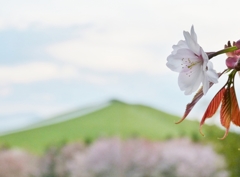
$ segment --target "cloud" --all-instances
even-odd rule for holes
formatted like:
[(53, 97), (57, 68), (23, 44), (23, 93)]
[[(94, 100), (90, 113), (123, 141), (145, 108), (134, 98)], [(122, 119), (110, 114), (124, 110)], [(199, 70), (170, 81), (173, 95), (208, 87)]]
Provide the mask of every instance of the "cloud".
[(0, 88), (0, 96), (8, 95), (10, 92), (10, 88), (6, 87), (6, 85), (13, 84), (23, 84), (28, 83), (45, 81), (54, 80), (67, 80), (71, 79), (77, 81), (83, 81), (94, 84), (101, 85), (106, 83), (106, 82), (111, 80), (111, 77), (107, 78), (106, 76), (102, 76), (97, 73), (87, 72), (88, 71), (83, 71), (77, 67), (72, 65), (62, 65), (54, 63), (48, 62), (32, 62), (30, 63), (13, 66), (0, 66), (0, 84), (2, 88)]
[[(114, 72), (127, 73), (144, 72), (150, 74), (160, 74), (168, 70), (165, 64), (165, 56), (163, 59), (159, 59), (158, 56), (141, 45), (146, 45), (145, 41), (145, 37), (138, 36), (138, 40), (131, 40), (130, 34), (125, 36), (120, 32), (116, 34), (122, 36), (122, 38), (111, 33), (100, 33), (92, 32), (83, 39), (77, 39), (55, 44), (46, 48), (47, 52), (55, 58), (65, 62), (77, 65), (82, 68), (92, 69), (92, 70), (104, 72)], [(137, 35), (133, 33), (133, 37)], [(151, 42), (151, 40), (147, 42)]]
[[(114, 3), (111, 1), (90, 1), (84, 0), (80, 1), (76, 0), (70, 0), (66, 1), (62, 0), (57, 1), (55, 0), (29, 1), (20, 1), (14, 0), (10, 2), (4, 2), (0, 8), (2, 16), (0, 22), (0, 26), (2, 29), (12, 27), (20, 29), (25, 29), (32, 25), (36, 25), (44, 27), (48, 26), (58, 26), (60, 27), (85, 23), (91, 22), (102, 21), (107, 21), (112, 18), (118, 18), (121, 11), (120, 7), (122, 3), (117, 1)], [(111, 16), (108, 15), (111, 14)]]
[[(94, 24), (95, 28), (91, 30), (86, 34), (80, 33), (81, 39), (70, 40), (50, 46), (46, 49), (50, 54), (58, 59), (78, 66), (84, 68), (92, 69), (96, 71), (109, 71), (130, 73), (135, 72), (145, 72), (149, 74), (159, 74), (169, 72), (165, 65), (167, 55), (170, 53), (172, 45), (182, 38), (182, 30), (188, 30), (192, 24), (195, 24), (197, 33), (199, 32), (200, 43), (206, 51), (215, 49), (209, 47), (220, 45), (221, 49), (226, 40), (224, 39), (219, 44), (219, 38), (224, 35), (225, 31), (229, 31), (229, 26), (234, 23), (231, 19), (222, 12), (226, 9), (232, 9), (232, 15), (238, 12), (237, 6), (231, 7), (231, 3), (227, 4), (223, 1), (218, 1), (218, 9), (212, 9), (214, 3), (210, 1), (193, 2), (189, 0), (183, 1), (160, 1), (156, 0), (150, 1), (114, 1), (114, 4), (111, 0), (101, 1), (89, 1), (85, 0), (81, 1), (73, 0), (66, 1), (62, 0), (58, 1), (54, 0), (32, 1), (8, 1), (4, 2), (0, 8), (1, 12), (0, 25), (2, 29), (10, 28), (25, 29), (35, 25), (40, 29), (47, 27), (66, 27), (83, 24)], [(162, 51), (157, 55), (142, 45), (155, 44), (155, 50)], [(231, 28), (230, 35), (232, 39), (236, 38), (238, 28)], [(211, 16), (206, 14), (202, 15), (202, 8), (207, 12), (211, 12)], [(167, 46), (167, 50), (161, 49), (160, 46)], [(209, 41), (209, 34), (214, 34)], [(221, 22), (224, 21), (224, 26)], [(197, 6), (198, 8), (191, 8)], [(208, 19), (206, 22), (206, 15)]]
[(65, 79), (75, 77), (78, 73), (74, 67), (66, 66), (59, 66), (55, 64), (51, 63), (43, 62), (31, 62), (33, 63), (29, 63), (15, 66), (0, 66), (0, 82), (2, 85), (12, 83), (26, 83), (38, 81), (42, 81), (54, 79), (60, 79), (58, 78)]
[[(223, 20), (226, 27), (233, 22), (229, 17), (229, 15), (234, 16), (238, 16), (238, 5), (231, 5), (240, 3), (236, 0), (231, 1), (231, 3), (226, 3), (225, 1), (221, 0), (217, 2), (205, 0), (194, 2), (190, 0), (180, 1), (175, 0), (171, 1), (157, 0), (146, 1), (142, 0), (135, 0), (129, 1), (125, 0), (119, 1), (103, 0), (105, 1), (71, 0), (52, 0), (32, 1), (24, 0), (20, 1), (16, 0), (2, 2), (0, 9), (1, 13), (0, 24), (1, 28), (14, 28), (25, 29), (32, 25), (49, 26), (66, 26), (91, 22), (96, 22), (104, 24), (108, 24), (109, 22), (117, 24), (121, 29), (121, 24), (125, 23), (129, 26), (138, 24), (142, 24), (142, 27), (146, 27), (150, 25), (156, 27), (163, 29), (168, 26), (174, 28), (181, 28), (185, 25), (190, 23), (209, 24), (213, 26), (220, 23), (222, 27)], [(217, 4), (218, 8), (212, 8)], [(232, 13), (227, 13), (229, 9)], [(205, 13), (203, 15), (203, 8)]]

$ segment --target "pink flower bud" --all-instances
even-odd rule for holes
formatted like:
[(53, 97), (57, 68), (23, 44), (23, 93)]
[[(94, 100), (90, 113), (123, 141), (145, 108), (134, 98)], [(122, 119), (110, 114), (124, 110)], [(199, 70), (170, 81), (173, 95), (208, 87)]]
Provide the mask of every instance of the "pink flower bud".
[(240, 69), (240, 59), (239, 61), (240, 58), (236, 57), (238, 56), (234, 56), (232, 57), (228, 57), (226, 60), (226, 64), (229, 69), (235, 69), (239, 71)]
[(240, 41), (239, 39), (236, 43), (235, 41), (235, 45), (239, 50), (240, 48)]

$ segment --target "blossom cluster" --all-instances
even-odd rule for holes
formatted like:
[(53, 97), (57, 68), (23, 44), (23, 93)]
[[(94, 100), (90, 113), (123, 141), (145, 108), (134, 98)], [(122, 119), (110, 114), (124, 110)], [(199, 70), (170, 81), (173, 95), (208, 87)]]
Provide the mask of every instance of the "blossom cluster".
[(203, 145), (199, 143), (195, 143), (188, 139), (173, 139), (163, 142), (153, 142), (148, 140), (135, 138), (135, 139), (122, 140), (116, 137), (111, 138), (102, 138), (95, 141), (88, 146), (82, 144), (77, 142), (66, 145), (59, 149), (52, 148), (45, 154), (38, 167), (41, 169), (40, 175), (35, 177), (57, 176), (58, 177), (140, 177), (167, 177), (179, 176), (190, 177), (201, 177), (205, 176), (218, 177), (227, 177), (231, 175), (227, 170), (226, 162), (224, 157), (216, 153), (211, 145)]
[[(187, 95), (189, 95), (196, 91), (196, 93), (191, 102), (187, 104), (186, 109), (184, 115), (181, 120), (176, 123), (182, 122), (187, 116), (195, 105), (208, 91), (213, 85), (218, 83), (218, 79), (224, 74), (228, 74), (228, 80), (223, 86), (216, 94), (211, 101), (206, 110), (201, 120), (200, 125), (200, 131), (201, 133), (201, 128), (207, 118), (211, 118), (216, 112), (220, 106), (220, 119), (221, 123), (226, 129), (225, 133), (222, 139), (226, 137), (229, 131), (230, 125), (232, 123), (240, 127), (240, 112), (236, 95), (235, 90), (235, 86), (234, 79), (237, 72), (240, 71), (240, 40), (236, 42), (231, 43), (230, 40), (224, 47), (224, 48), (216, 52), (205, 52), (202, 47), (198, 44), (197, 40), (197, 36), (195, 32), (193, 25), (190, 32), (184, 31), (183, 33), (185, 40), (180, 40), (177, 44), (172, 46), (173, 50), (171, 54), (167, 57), (167, 67), (174, 71), (179, 73), (178, 84), (180, 88)], [(212, 58), (224, 53), (227, 55), (226, 60), (226, 69), (220, 72), (216, 72), (213, 67), (213, 63), (210, 61)]]
[(95, 141), (91, 144), (87, 145), (80, 142), (74, 142), (66, 144), (62, 146), (51, 146), (41, 155), (34, 155), (24, 150), (19, 149), (15, 149), (0, 148), (0, 176), (3, 177), (144, 177), (148, 176), (155, 177), (164, 176), (173, 177), (171, 176), (198, 177), (208, 176), (215, 177), (229, 177), (231, 172), (227, 170), (226, 159), (221, 155), (215, 152), (212, 146), (198, 143), (185, 138), (177, 139), (172, 139), (164, 142), (152, 141), (137, 138), (124, 140), (116, 137), (110, 138), (102, 138)]

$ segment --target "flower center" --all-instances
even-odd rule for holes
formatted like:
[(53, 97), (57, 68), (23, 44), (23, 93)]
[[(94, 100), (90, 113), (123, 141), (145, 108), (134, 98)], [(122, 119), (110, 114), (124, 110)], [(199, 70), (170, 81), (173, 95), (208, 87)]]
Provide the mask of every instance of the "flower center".
[(193, 61), (189, 58), (182, 58), (182, 62), (181, 64), (183, 73), (184, 71), (185, 73), (188, 77), (190, 77), (193, 71), (192, 70), (193, 67), (201, 62), (202, 61)]
[(185, 68), (192, 69), (192, 67), (201, 62), (199, 61), (195, 61), (195, 62), (190, 60), (189, 58), (185, 59), (186, 58), (182, 58), (182, 64), (181, 62), (182, 69), (187, 69)]

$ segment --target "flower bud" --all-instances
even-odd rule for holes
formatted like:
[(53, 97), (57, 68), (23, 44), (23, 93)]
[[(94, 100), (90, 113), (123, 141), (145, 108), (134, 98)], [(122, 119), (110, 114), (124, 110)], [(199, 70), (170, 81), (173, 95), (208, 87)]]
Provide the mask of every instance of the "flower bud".
[(240, 48), (240, 41), (239, 39), (236, 43), (235, 41), (235, 45), (239, 50)]
[(226, 64), (229, 69), (234, 69), (238, 71), (240, 70), (240, 58), (236, 56), (232, 56), (234, 57), (228, 57), (226, 60)]
[(229, 69), (235, 69), (236, 64), (238, 60), (238, 57), (236, 56), (232, 56), (234, 57), (228, 57), (226, 60), (226, 64)]

